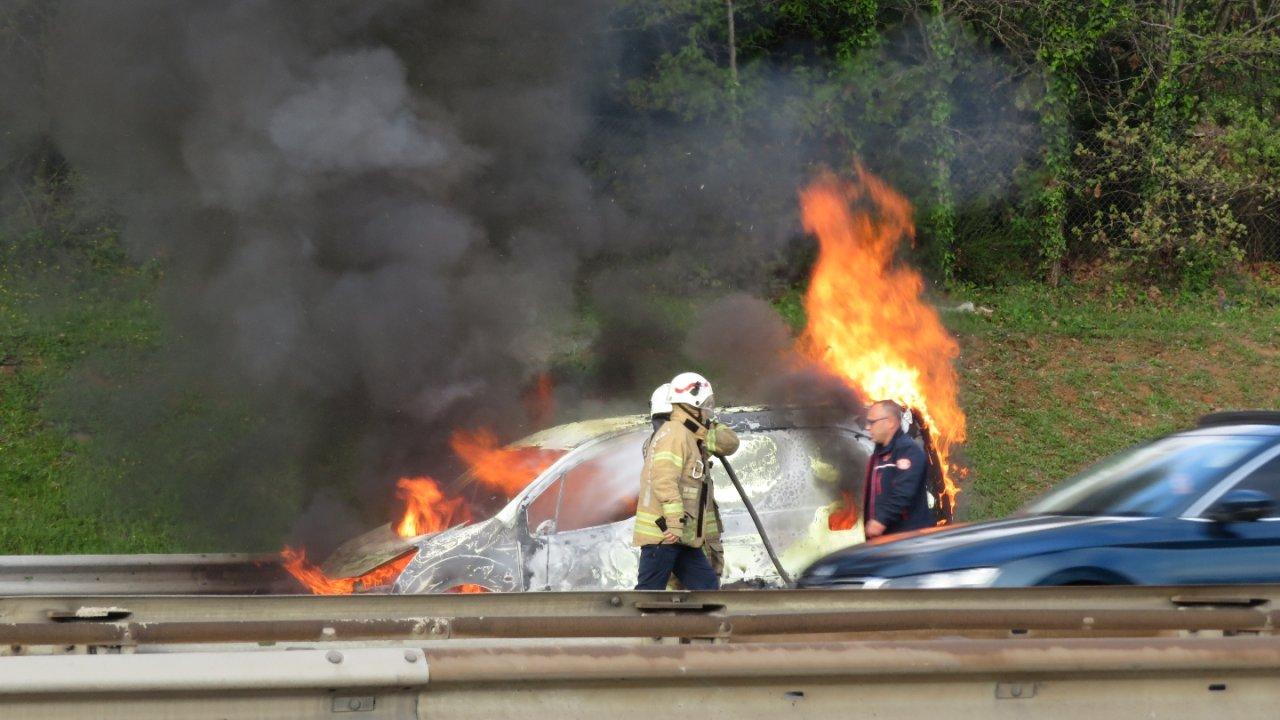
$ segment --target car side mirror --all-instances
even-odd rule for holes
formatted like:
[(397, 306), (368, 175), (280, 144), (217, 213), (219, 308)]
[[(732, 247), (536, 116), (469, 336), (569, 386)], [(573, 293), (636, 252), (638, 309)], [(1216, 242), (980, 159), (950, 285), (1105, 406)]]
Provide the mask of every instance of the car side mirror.
[(1258, 490), (1236, 489), (1228, 492), (1213, 506), (1208, 514), (1209, 519), (1219, 523), (1234, 522), (1249, 522), (1258, 520), (1271, 514), (1276, 506), (1276, 501), (1269, 495)]
[(556, 522), (552, 519), (547, 519), (540, 523), (534, 530), (534, 535), (538, 537), (546, 537), (554, 533), (556, 529)]

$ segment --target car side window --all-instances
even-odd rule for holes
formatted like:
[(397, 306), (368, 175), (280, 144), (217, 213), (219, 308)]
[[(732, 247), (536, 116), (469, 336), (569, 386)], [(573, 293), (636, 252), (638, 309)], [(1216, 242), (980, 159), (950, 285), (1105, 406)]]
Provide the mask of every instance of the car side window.
[(649, 429), (631, 432), (606, 440), (588, 449), (583, 460), (566, 471), (562, 477), (563, 488), (556, 523), (556, 532), (565, 532), (609, 524), (634, 516), (643, 464), (642, 446), (650, 434)]
[(1249, 476), (1236, 485), (1235, 489), (1253, 490), (1263, 492), (1277, 501), (1277, 509), (1270, 513), (1267, 517), (1280, 517), (1280, 455), (1277, 455), (1252, 472)]
[(526, 508), (526, 515), (528, 531), (533, 534), (537, 533), (543, 524), (554, 519), (560, 499), (562, 484), (561, 479), (558, 478), (541, 492)]

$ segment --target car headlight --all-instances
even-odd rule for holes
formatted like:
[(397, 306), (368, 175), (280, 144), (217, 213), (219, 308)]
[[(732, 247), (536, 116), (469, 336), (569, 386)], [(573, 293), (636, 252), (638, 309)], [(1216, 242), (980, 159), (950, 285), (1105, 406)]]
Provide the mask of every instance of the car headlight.
[[(983, 567), (886, 579), (874, 585), (876, 587), (891, 589), (915, 588), (920, 589), (972, 588), (991, 587), (1000, 574), (999, 568)], [(863, 587), (872, 587), (870, 582)]]

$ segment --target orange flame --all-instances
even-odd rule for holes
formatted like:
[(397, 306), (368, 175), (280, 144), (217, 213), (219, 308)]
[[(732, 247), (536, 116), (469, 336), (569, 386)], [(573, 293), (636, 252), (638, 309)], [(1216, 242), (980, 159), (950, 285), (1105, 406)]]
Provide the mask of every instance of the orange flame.
[(836, 512), (829, 514), (828, 519), (828, 526), (830, 531), (844, 531), (853, 529), (857, 521), (858, 513), (851, 491), (846, 490), (841, 492), (841, 499)]
[(477, 584), (462, 584), (457, 586), (456, 586), (447, 591), (448, 593), (465, 594), (477, 594), (489, 592), (488, 588)]
[[(473, 432), (455, 432), (451, 438), (452, 449), (470, 468), (479, 482), (500, 491), (508, 498), (518, 492), (565, 452), (532, 447), (508, 448), (500, 446), (496, 434), (482, 428)], [(471, 521), (472, 511), (465, 498), (448, 496), (433, 479), (426, 477), (400, 479), (397, 483), (397, 495), (405, 504), (403, 515), (393, 528), (398, 536), (408, 539)], [(329, 578), (317, 567), (307, 562), (303, 551), (286, 547), (282, 553), (285, 569), (315, 594), (349, 594), (359, 589), (391, 583), (411, 560), (412, 552), (357, 578)], [(464, 593), (487, 592), (484, 587), (476, 585), (462, 585), (452, 591)]]
[(320, 595), (342, 595), (354, 593), (357, 588), (369, 588), (387, 584), (394, 581), (412, 559), (414, 553), (408, 553), (359, 577), (334, 579), (327, 576), (317, 567), (308, 562), (304, 550), (285, 547), (281, 554), (285, 569), (313, 594)]
[(450, 437), (450, 445), (455, 454), (466, 463), (479, 482), (512, 497), (560, 457), (564, 451), (532, 447), (502, 447), (496, 435), (486, 428), (471, 432), (457, 431)]
[[(402, 518), (395, 528), (397, 535), (408, 538), (444, 529), (471, 520), (470, 510), (464, 498), (447, 498), (433, 479), (426, 477), (416, 478), (401, 478), (397, 484), (397, 496), (405, 502), (406, 509)], [(285, 547), (281, 554), (285, 569), (315, 595), (335, 595), (351, 594), (358, 590), (392, 583), (413, 558), (414, 552), (409, 552), (356, 578), (330, 578), (318, 567), (307, 561), (305, 551)]]
[(471, 520), (470, 509), (464, 498), (447, 498), (434, 480), (428, 477), (402, 478), (397, 482), (397, 496), (406, 503), (404, 515), (394, 529), (400, 537), (408, 538), (445, 529)]
[(800, 192), (803, 226), (819, 238), (820, 252), (805, 299), (808, 323), (800, 344), (804, 351), (872, 400), (893, 399), (919, 413), (930, 427), (943, 471), (945, 492), (953, 507), (958, 489), (953, 480), (958, 470), (949, 463), (950, 450), (965, 439), (965, 416), (957, 403), (958, 381), (952, 363), (959, 353), (958, 343), (945, 330), (936, 311), (921, 298), (925, 282), (917, 271), (893, 264), (894, 253), (902, 241), (915, 238), (911, 205), (903, 196), (858, 164), (853, 181), (843, 181), (828, 172)]

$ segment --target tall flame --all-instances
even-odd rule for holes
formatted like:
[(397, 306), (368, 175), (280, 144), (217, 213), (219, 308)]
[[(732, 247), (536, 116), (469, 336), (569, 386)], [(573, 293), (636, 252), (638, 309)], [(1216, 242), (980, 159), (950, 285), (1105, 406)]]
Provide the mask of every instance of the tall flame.
[(893, 263), (895, 251), (903, 240), (913, 240), (915, 232), (911, 205), (903, 196), (858, 164), (853, 181), (843, 181), (828, 172), (800, 192), (802, 221), (806, 230), (818, 236), (820, 251), (805, 299), (808, 323), (801, 340), (802, 350), (871, 399), (893, 399), (917, 411), (931, 429), (943, 471), (947, 497), (953, 507), (958, 490), (953, 479), (958, 471), (949, 461), (952, 448), (965, 439), (965, 416), (958, 403), (958, 380), (952, 364), (959, 353), (959, 345), (944, 328), (935, 310), (922, 299), (924, 282), (918, 271)]
[(405, 512), (395, 529), (398, 536), (407, 538), (437, 531), (472, 520), (470, 509), (464, 498), (447, 498), (436, 482), (428, 477), (402, 478), (397, 482), (397, 497), (405, 502)]

